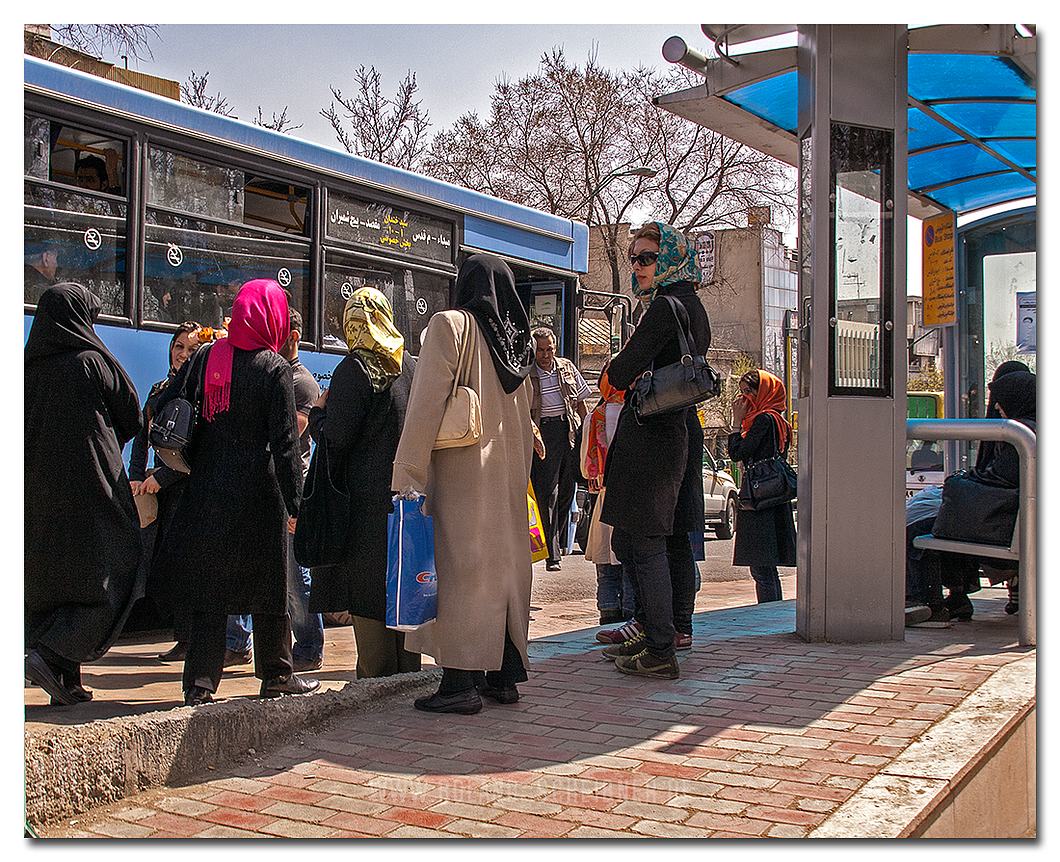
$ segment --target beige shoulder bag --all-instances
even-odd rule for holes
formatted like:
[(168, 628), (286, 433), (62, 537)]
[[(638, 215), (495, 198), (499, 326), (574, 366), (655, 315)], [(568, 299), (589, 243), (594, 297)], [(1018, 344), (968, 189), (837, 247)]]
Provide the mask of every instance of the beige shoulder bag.
[(477, 443), (481, 436), (480, 398), (477, 392), (468, 385), (472, 360), (475, 321), (469, 313), (462, 312), (466, 323), (464, 335), (461, 341), (458, 362), (452, 389), (448, 397), (437, 436), (433, 448), (435, 450), (468, 446)]

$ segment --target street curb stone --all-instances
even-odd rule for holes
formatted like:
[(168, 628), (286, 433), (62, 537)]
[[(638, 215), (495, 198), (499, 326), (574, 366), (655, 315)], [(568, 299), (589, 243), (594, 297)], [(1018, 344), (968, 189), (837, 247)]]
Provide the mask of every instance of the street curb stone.
[(50, 823), (152, 788), (176, 785), (244, 758), (252, 748), (258, 757), (269, 749), (288, 744), (299, 734), (350, 713), (371, 712), (386, 708), (395, 697), (410, 698), (434, 691), (442, 672), (436, 668), (387, 678), (358, 680), (346, 684), (342, 689), (266, 700), (238, 698), (194, 708), (187, 707), (31, 731), (25, 734), (25, 768), (26, 818), (33, 826)]

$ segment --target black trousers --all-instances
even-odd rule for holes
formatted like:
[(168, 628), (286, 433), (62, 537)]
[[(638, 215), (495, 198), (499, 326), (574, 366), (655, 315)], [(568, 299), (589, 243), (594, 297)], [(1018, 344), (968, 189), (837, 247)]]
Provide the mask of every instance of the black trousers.
[(575, 454), (570, 444), (568, 420), (564, 417), (542, 419), (540, 429), (547, 453), (543, 460), (534, 455), (531, 470), (531, 480), (541, 513), (542, 525), (546, 539), (549, 562), (559, 562), (569, 519), (569, 513), (575, 492), (574, 471)]
[[(223, 671), (228, 614), (193, 612), (191, 616), (190, 639), (183, 674), (183, 690), (187, 691), (194, 685), (213, 692), (217, 691)], [(292, 635), (289, 613), (278, 614), (252, 614), (255, 676), (264, 681), (289, 675), (293, 670), (291, 647)]]
[(527, 680), (528, 676), (520, 654), (506, 630), (502, 665), (499, 670), (486, 672), (444, 668), (439, 691), (444, 695), (467, 690), (485, 684), (494, 688), (505, 688)]
[(673, 656), (675, 631), (674, 620), (674, 591), (669, 558), (667, 552), (667, 536), (636, 536), (616, 526), (612, 535), (612, 547), (619, 560), (630, 569), (636, 582), (638, 611), (637, 619), (644, 628), (646, 636), (646, 647), (653, 656), (664, 659)]

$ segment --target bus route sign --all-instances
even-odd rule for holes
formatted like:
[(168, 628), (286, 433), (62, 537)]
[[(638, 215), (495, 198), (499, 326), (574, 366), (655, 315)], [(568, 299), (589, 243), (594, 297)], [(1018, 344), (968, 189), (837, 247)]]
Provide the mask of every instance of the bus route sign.
[(952, 325), (956, 323), (955, 258), (955, 215), (950, 213), (923, 220), (922, 225), (922, 279), (923, 301), (923, 325), (927, 327)]

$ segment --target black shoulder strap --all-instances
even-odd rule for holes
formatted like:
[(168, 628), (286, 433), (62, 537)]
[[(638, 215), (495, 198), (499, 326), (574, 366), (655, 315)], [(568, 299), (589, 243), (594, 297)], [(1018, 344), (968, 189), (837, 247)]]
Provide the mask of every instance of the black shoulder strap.
[(674, 314), (678, 324), (678, 334), (682, 355), (693, 355), (697, 353), (695, 342), (690, 330), (690, 322), (687, 311), (681, 302), (668, 295), (664, 295)]

